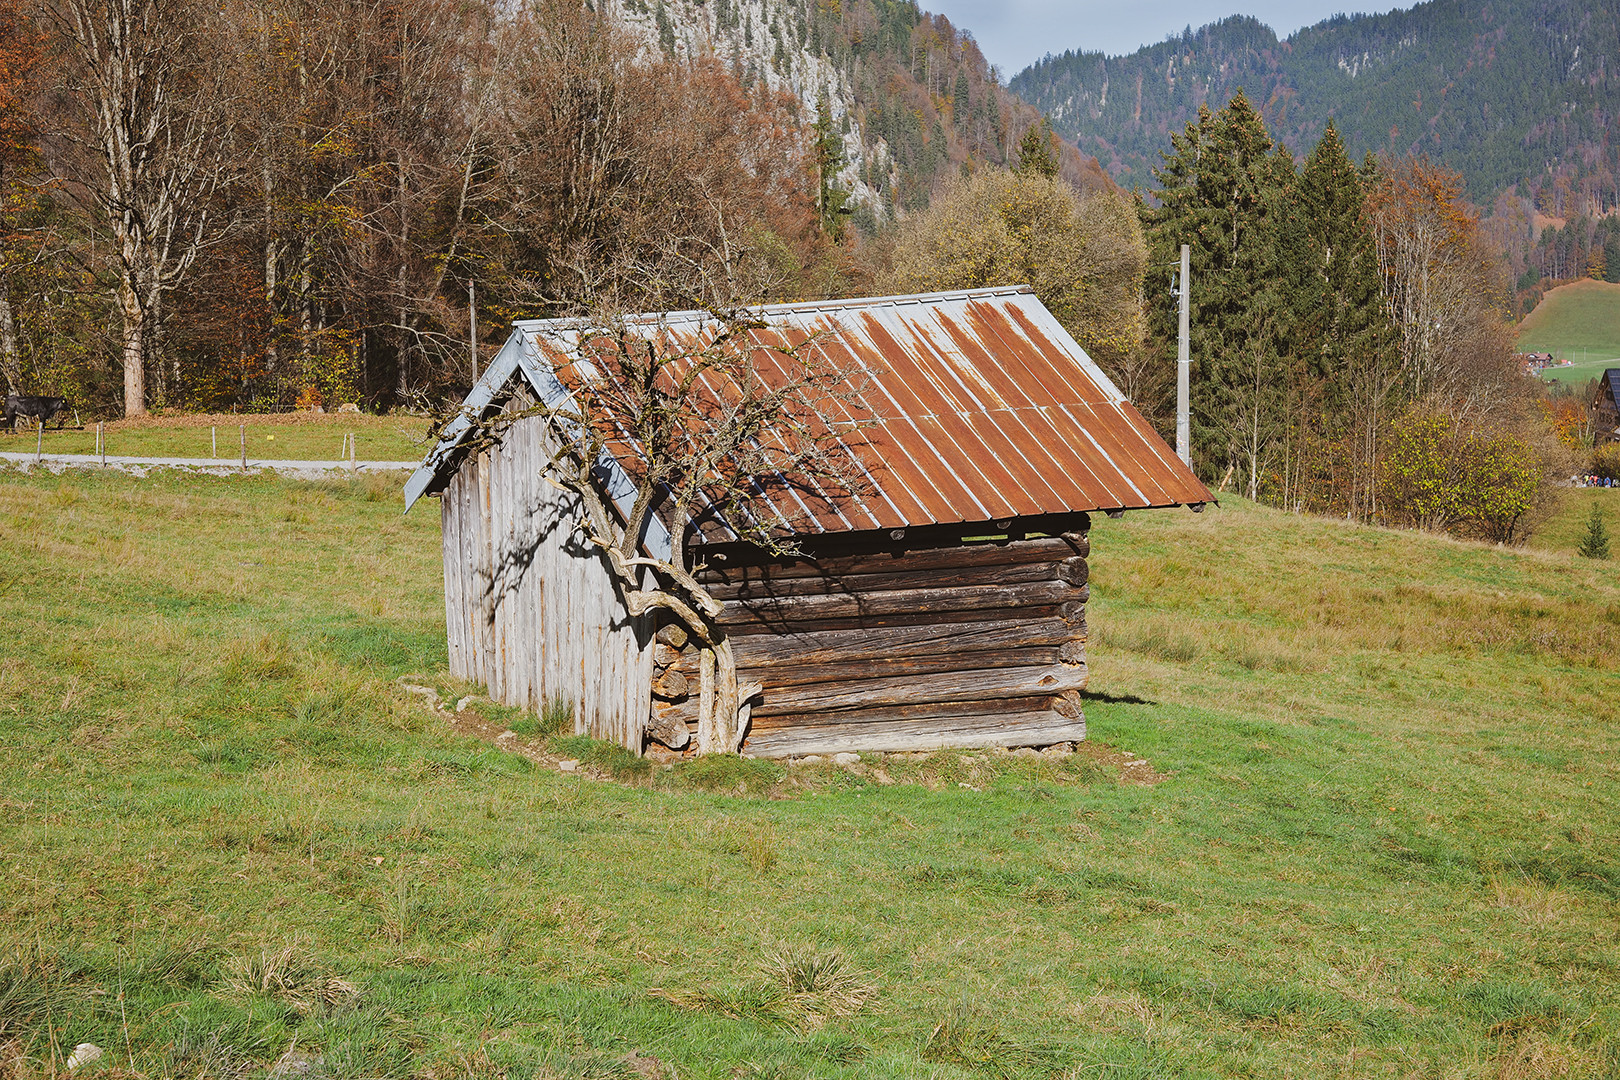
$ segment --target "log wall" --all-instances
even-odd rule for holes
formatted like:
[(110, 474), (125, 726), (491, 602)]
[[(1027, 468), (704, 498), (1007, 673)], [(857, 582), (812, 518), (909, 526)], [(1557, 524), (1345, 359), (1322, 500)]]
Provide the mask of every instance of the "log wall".
[[(1039, 746), (1085, 738), (1080, 692), (1088, 682), (1085, 658), (1088, 543), (1084, 515), (1077, 515), (1077, 528), (1061, 536), (949, 545), (911, 550), (872, 548), (797, 560), (767, 560), (742, 548), (711, 552), (702, 579), (727, 610), (722, 617), (738, 660), (740, 681), (758, 681), (766, 688), (754, 707), (742, 753), (768, 757), (860, 750), (883, 751), (978, 746)], [(698, 672), (695, 651), (667, 633), (654, 654), (654, 714), (661, 720), (695, 721)]]
[(576, 497), (541, 479), (550, 451), (542, 419), (528, 418), (511, 425), (497, 445), (465, 460), (443, 494), (442, 508), (447, 635), (450, 674), (484, 685), (493, 701), (537, 710), (558, 697), (574, 703), (576, 731), (641, 751), (650, 691), (652, 629), (648, 619), (632, 619), (600, 555), (581, 544), (570, 530), (578, 515)]

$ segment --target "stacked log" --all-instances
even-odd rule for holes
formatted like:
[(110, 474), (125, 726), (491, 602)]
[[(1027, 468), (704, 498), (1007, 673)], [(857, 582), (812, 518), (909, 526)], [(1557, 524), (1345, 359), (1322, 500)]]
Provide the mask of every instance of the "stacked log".
[[(739, 547), (712, 561), (699, 578), (726, 609), (720, 619), (737, 657), (740, 681), (762, 683), (742, 751), (760, 757), (862, 750), (916, 750), (946, 746), (1045, 745), (1084, 738), (1081, 693), (1088, 679), (1085, 659), (1088, 539), (1083, 528), (1058, 536), (777, 559)], [(655, 653), (654, 727), (696, 721), (697, 656), (687, 642)]]

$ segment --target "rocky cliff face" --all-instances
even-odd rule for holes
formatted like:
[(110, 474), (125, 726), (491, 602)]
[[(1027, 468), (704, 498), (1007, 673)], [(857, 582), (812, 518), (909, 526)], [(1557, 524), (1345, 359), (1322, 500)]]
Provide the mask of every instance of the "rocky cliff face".
[[(789, 93), (799, 101), (800, 120), (808, 126), (823, 112), (842, 143), (845, 162), (838, 174), (838, 186), (849, 194), (857, 223), (870, 227), (924, 206), (940, 179), (979, 164), (1008, 164), (1023, 133), (1040, 118), (1037, 112), (1003, 87), (969, 34), (942, 17), (925, 13), (911, 0), (597, 0), (640, 39), (648, 53), (686, 61), (713, 56), (745, 85)], [(1059, 158), (1066, 179), (1084, 190), (1112, 185), (1097, 162), (1067, 145)]]
[(771, 91), (788, 93), (799, 99), (800, 119), (807, 126), (818, 119), (818, 106), (824, 104), (842, 140), (846, 163), (836, 179), (853, 202), (881, 222), (894, 211), (883, 195), (900, 183), (899, 172), (885, 140), (868, 132), (859, 117), (853, 75), (839, 66), (819, 39), (824, 28), (818, 26), (818, 5), (798, 0), (603, 0), (605, 10), (643, 41), (648, 52), (686, 61), (710, 56), (722, 62), (748, 89), (762, 85)]

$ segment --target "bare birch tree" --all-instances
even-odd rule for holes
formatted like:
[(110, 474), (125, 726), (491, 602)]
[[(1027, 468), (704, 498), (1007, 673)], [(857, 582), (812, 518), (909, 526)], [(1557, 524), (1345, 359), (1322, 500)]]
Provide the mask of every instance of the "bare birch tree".
[(72, 139), (84, 152), (70, 190), (78, 190), (111, 232), (119, 255), (115, 299), (120, 312), (125, 414), (133, 417), (147, 411), (147, 370), (161, 326), (162, 297), (180, 283), (202, 249), (221, 235), (212, 200), (225, 175), (228, 152), (219, 85), (199, 62), (201, 11), (180, 0), (62, 0), (48, 11), (72, 59), (65, 86), (80, 115)]
[(1502, 307), (1501, 280), (1480, 246), (1477, 213), (1463, 198), (1461, 176), (1422, 160), (1407, 159), (1391, 170), (1369, 199), (1376, 251), (1385, 305), (1398, 334), (1405, 395), (1415, 400), (1433, 394), (1452, 399), (1465, 390), (1476, 351), (1492, 344), (1480, 341), (1480, 329), (1503, 320), (1492, 313)]

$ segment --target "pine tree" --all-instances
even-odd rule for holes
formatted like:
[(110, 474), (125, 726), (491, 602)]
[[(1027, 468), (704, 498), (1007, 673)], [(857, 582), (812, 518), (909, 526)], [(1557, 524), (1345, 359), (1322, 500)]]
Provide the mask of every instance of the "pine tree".
[[(1181, 243), (1191, 245), (1193, 382), (1191, 408), (1194, 461), (1208, 476), (1219, 476), (1229, 465), (1243, 472), (1249, 492), (1256, 493), (1284, 415), (1286, 381), (1280, 367), (1296, 321), (1289, 297), (1284, 221), (1296, 182), (1292, 158), (1272, 141), (1261, 117), (1241, 91), (1217, 114), (1201, 106), (1198, 121), (1172, 137), (1172, 152), (1154, 173), (1160, 184), (1157, 208), (1143, 210), (1152, 266), (1170, 266), (1178, 260)], [(1175, 302), (1149, 278), (1151, 336), (1168, 357), (1175, 353)]]
[(1014, 170), (1018, 174), (1035, 174), (1050, 179), (1057, 177), (1059, 164), (1054, 148), (1056, 139), (1049, 121), (1044, 118), (1026, 132), (1018, 146), (1018, 163)]
[(816, 195), (816, 206), (820, 227), (825, 236), (836, 241), (843, 237), (846, 218), (851, 212), (848, 193), (839, 186), (838, 176), (848, 163), (842, 136), (833, 120), (828, 94), (824, 89), (819, 97), (817, 119), (813, 125), (815, 162), (817, 167), (818, 187)]
[(971, 110), (970, 87), (965, 71), (959, 71), (954, 82), (952, 100), (953, 121), (958, 128), (965, 128), (971, 117)]
[(1578, 554), (1586, 558), (1607, 560), (1610, 556), (1610, 544), (1600, 507), (1594, 501), (1587, 523), (1587, 530), (1577, 548)]
[(1382, 301), (1377, 260), (1366, 204), (1367, 183), (1376, 181), (1375, 168), (1370, 163), (1357, 170), (1331, 120), (1302, 171), (1298, 204), (1302, 228), (1301, 251), (1309, 263), (1307, 276), (1298, 282), (1296, 309), (1301, 315), (1295, 346), (1319, 411), (1307, 421), (1311, 433), (1337, 445), (1350, 466), (1333, 504), (1359, 517), (1372, 512), (1373, 462), (1399, 378), (1398, 353)]

